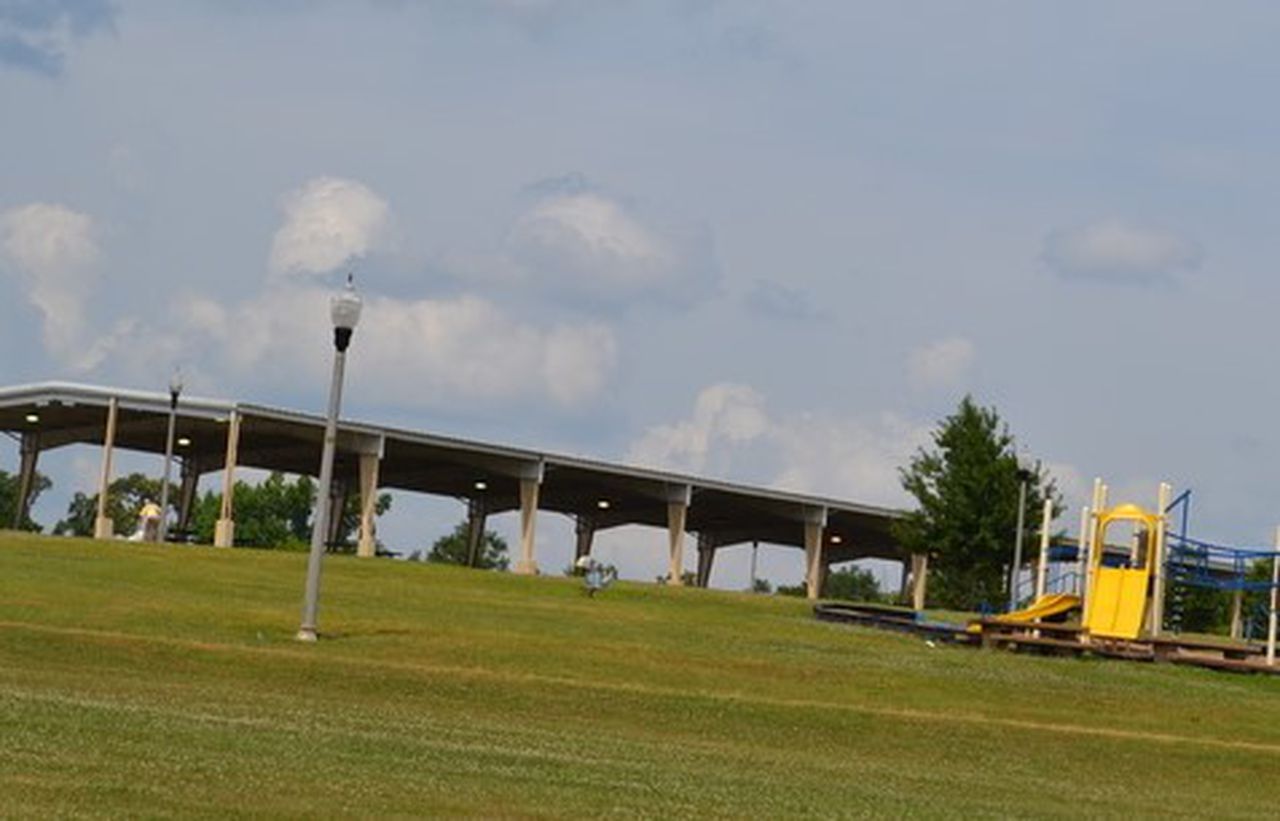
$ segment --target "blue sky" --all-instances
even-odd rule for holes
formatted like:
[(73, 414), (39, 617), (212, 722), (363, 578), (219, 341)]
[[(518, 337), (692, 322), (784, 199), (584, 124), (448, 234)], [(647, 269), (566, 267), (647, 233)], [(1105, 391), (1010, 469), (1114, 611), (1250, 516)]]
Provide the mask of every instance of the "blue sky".
[[(369, 305), (352, 351), (347, 412), (356, 417), (885, 503), (903, 503), (895, 471), (966, 391), (999, 409), (1030, 452), (1053, 466), (1073, 505), (1100, 474), (1121, 494), (1149, 503), (1159, 479), (1196, 490), (1195, 529), (1205, 539), (1262, 544), (1276, 522), (1273, 360), (1279, 116), (1270, 101), (1280, 67), (1274, 53), (1280, 10), (1264, 2), (685, 2), (550, 0), (333, 3), (0, 2), (0, 104), (5, 112), (0, 198), (0, 383), (61, 378), (162, 389), (174, 364), (183, 365), (194, 392), (320, 411), (326, 382), (325, 295), (353, 264)], [(403, 498), (382, 532), (397, 548), (418, 547), (453, 525), (458, 505)], [(601, 552), (638, 578), (662, 571), (663, 535), (632, 530), (602, 538)], [(45, 461), (57, 484), (37, 516), (52, 522), (73, 490), (91, 486), (97, 455), (86, 448)], [(546, 516), (541, 548), (552, 570), (567, 562), (569, 527)], [(775, 580), (799, 579), (799, 555), (774, 551), (764, 565)], [(741, 550), (717, 571), (717, 584), (740, 585), (746, 557)]]

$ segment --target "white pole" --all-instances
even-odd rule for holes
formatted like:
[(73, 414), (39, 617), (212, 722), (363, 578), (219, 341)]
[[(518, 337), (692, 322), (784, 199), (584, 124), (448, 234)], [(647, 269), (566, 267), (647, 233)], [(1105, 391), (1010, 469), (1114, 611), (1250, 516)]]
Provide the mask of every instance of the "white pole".
[(1158, 489), (1156, 531), (1152, 536), (1152, 543), (1149, 549), (1148, 561), (1151, 562), (1152, 585), (1151, 620), (1151, 635), (1158, 638), (1163, 626), (1165, 582), (1164, 562), (1167, 527), (1165, 510), (1168, 506), (1172, 490), (1171, 484), (1161, 482)]
[(1084, 604), (1084, 592), (1089, 588), (1089, 530), (1093, 523), (1093, 518), (1089, 512), (1089, 506), (1086, 505), (1080, 509), (1080, 533), (1079, 542), (1075, 549), (1076, 572), (1079, 576), (1080, 603)]
[(1020, 479), (1014, 555), (1010, 574), (1009, 583), (1008, 611), (1012, 612), (1017, 609), (1018, 604), (1017, 593), (1017, 586), (1020, 574), (1022, 559), (1023, 534), (1025, 523), (1025, 514), (1028, 479)]
[(1277, 593), (1280, 586), (1280, 526), (1276, 531), (1274, 543), (1277, 552), (1273, 558), (1272, 586), (1270, 592), (1269, 620), (1266, 662), (1268, 666), (1274, 666), (1275, 662), (1277, 635)]
[(1053, 503), (1051, 498), (1045, 498), (1043, 504), (1041, 525), (1039, 558), (1037, 568), (1036, 591), (1036, 600), (1044, 596), (1047, 579), (1048, 560), (1053, 516)]

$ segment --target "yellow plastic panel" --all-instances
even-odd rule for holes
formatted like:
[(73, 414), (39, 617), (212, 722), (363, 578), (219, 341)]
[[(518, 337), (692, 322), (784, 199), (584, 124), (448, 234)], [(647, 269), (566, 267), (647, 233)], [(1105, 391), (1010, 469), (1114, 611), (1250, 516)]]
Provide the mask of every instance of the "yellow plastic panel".
[(1026, 608), (995, 617), (1000, 621), (1016, 623), (1023, 623), (1036, 621), (1067, 612), (1080, 606), (1080, 599), (1074, 595), (1061, 593), (1043, 595)]
[(1089, 610), (1085, 626), (1092, 635), (1111, 638), (1136, 639), (1139, 635), (1144, 621), (1149, 573), (1147, 569), (1132, 569), (1097, 567), (1095, 571)]

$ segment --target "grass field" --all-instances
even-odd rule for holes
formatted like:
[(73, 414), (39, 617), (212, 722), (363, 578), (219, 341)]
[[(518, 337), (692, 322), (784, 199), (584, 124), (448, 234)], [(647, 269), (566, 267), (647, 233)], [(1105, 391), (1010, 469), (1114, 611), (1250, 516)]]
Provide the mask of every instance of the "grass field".
[(1274, 774), (1280, 767), (1280, 681), (1201, 670), (1094, 660), (1047, 659), (929, 646), (915, 638), (818, 623), (803, 600), (622, 584), (591, 600), (573, 582), (396, 562), (330, 558), (326, 564), (319, 645), (295, 643), (305, 559), (301, 554), (139, 546), (0, 534), (0, 812), (6, 816), (467, 815), (491, 817), (592, 816), (1270, 816), (1276, 815)]

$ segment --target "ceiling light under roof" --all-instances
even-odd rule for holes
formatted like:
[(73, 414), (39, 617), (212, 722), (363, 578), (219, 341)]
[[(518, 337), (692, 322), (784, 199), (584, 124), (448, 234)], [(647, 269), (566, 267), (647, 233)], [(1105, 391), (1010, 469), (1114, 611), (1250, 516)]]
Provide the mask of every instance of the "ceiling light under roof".
[(483, 480), (476, 480), (473, 486), (475, 490), (480, 491), (485, 491), (488, 487), (487, 483)]
[(843, 537), (838, 534), (833, 534), (830, 539), (832, 544), (839, 544), (843, 542)]
[(611, 504), (608, 499), (599, 499), (596, 504), (597, 508), (602, 510), (606, 510), (610, 508)]
[(29, 413), (25, 415), (25, 421), (29, 423), (34, 424), (39, 422), (39, 418), (38, 414), (34, 413)]
[(181, 437), (177, 439), (177, 445), (181, 447), (185, 447), (190, 446), (192, 440), (187, 437)]

